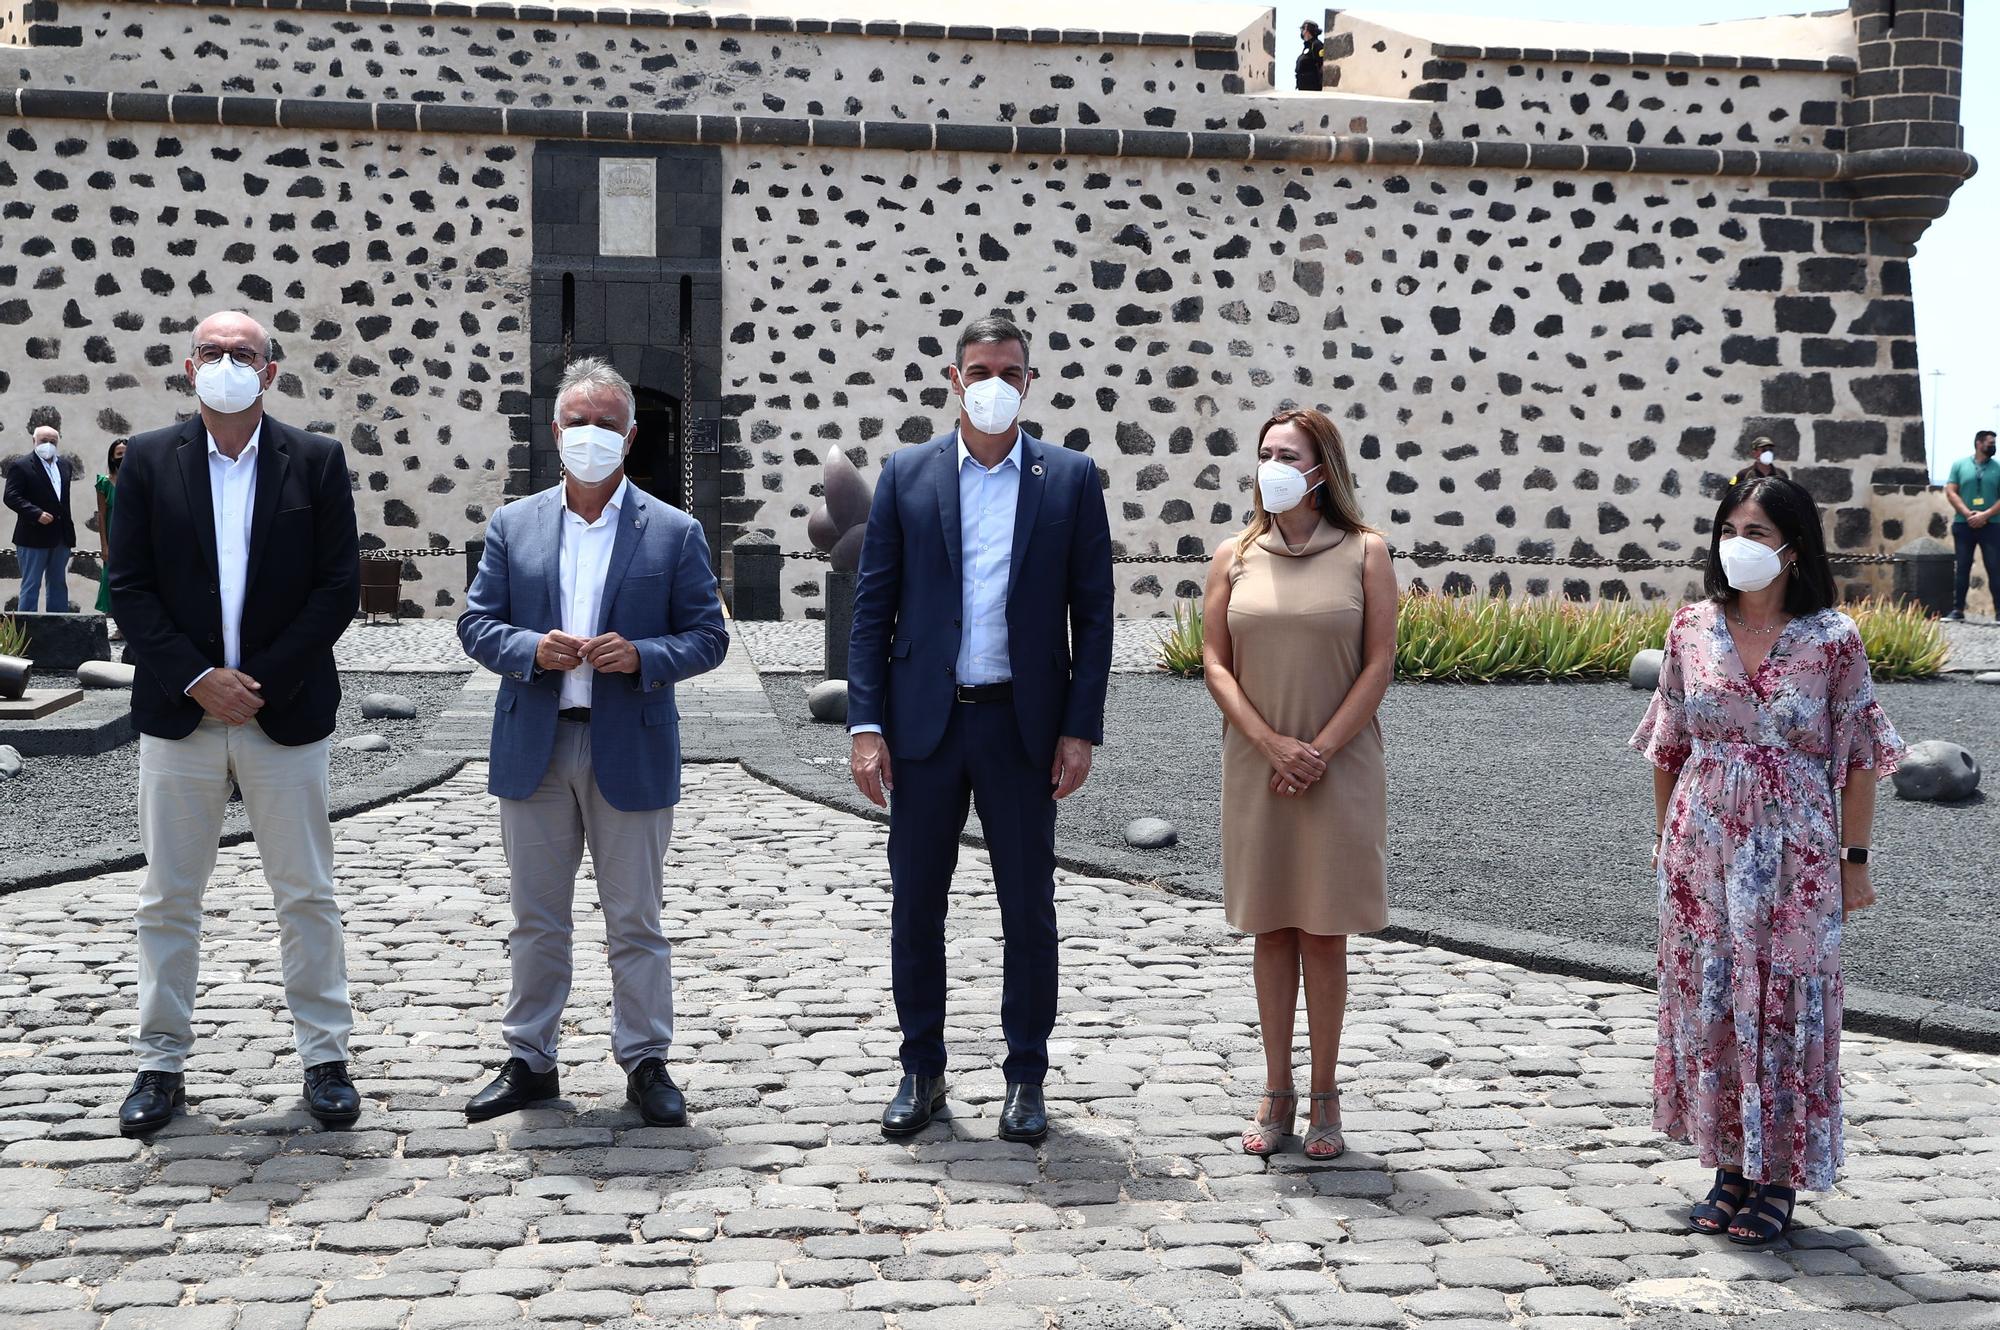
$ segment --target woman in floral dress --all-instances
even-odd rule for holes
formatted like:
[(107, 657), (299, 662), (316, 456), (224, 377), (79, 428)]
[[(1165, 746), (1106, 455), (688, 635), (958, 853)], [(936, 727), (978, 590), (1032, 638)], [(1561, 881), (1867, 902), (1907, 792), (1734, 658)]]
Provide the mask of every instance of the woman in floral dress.
[(1839, 946), (1845, 914), (1873, 902), (1867, 859), (1878, 779), (1894, 770), (1903, 747), (1875, 699), (1863, 645), (1853, 621), (1838, 611), (1817, 508), (1805, 490), (1787, 478), (1751, 477), (1728, 488), (1718, 512), (1705, 581), (1710, 599), (1681, 608), (1672, 622), (1656, 695), (1631, 744), (1655, 763), (1660, 934), (1658, 953), (1659, 1045), (1655, 1067), (1655, 1129), (1698, 1148), (1703, 1164), (1717, 1170), (1710, 1195), (1690, 1215), (1690, 1227), (1752, 1246), (1772, 1241), (1789, 1229), (1797, 1189), (1829, 1189), (1842, 1158), (1839, 1057), (1843, 994)]

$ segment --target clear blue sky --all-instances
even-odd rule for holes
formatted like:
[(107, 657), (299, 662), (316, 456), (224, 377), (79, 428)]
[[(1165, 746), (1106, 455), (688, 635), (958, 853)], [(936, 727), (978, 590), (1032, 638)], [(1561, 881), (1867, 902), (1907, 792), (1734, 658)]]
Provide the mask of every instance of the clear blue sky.
[[(1976, 428), (2000, 428), (2000, 349), (1995, 340), (1996, 303), (2000, 303), (2000, 249), (1995, 232), (2000, 219), (2000, 0), (1973, 0), (1968, 4), (1963, 113), (1966, 148), (1981, 161), (1983, 171), (1954, 194), (1948, 215), (1926, 232), (1913, 265), (1927, 421), (1930, 427), (1934, 475), (1941, 478), (1953, 459), (1968, 452)], [(1365, 11), (1443, 13), (1601, 23), (1666, 24), (1697, 23), (1827, 10), (1838, 7), (1839, 0), (1634, 0), (1614, 7), (1601, 0), (1358, 0), (1338, 7)], [(1290, 2), (1278, 5), (1279, 77), (1288, 82), (1298, 24), (1307, 18), (1324, 23), (1326, 6)]]

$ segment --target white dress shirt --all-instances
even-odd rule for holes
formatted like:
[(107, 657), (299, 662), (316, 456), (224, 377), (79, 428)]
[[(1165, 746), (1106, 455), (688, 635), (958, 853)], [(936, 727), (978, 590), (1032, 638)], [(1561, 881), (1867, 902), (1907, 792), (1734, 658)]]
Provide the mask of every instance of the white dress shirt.
[(64, 477), (59, 457), (52, 461), (44, 461), (37, 458), (48, 477), (59, 502), (64, 495)]
[[(1006, 606), (1021, 475), (1023, 445), (1018, 427), (1009, 454), (990, 469), (972, 457), (961, 436), (957, 437), (960, 536), (961, 606), (959, 644), (954, 677), (958, 684), (975, 685), (1003, 682), (1011, 679)], [(880, 725), (856, 724), (849, 733), (882, 733)]]
[[(221, 452), (212, 434), (206, 435), (213, 524), (215, 538), (225, 667), (241, 668), (241, 623), (249, 570), (248, 565), (251, 529), (255, 502), (257, 460), (261, 436), (261, 421), (240, 454), (232, 460)], [(187, 684), (187, 691), (213, 671), (206, 668)]]
[[(622, 480), (596, 521), (587, 522), (569, 506), (565, 487), (559, 561), (559, 588), (562, 632), (587, 640), (598, 634), (598, 620), (619, 516), (630, 480)], [(562, 677), (559, 707), (590, 707), (594, 669), (581, 663)]]

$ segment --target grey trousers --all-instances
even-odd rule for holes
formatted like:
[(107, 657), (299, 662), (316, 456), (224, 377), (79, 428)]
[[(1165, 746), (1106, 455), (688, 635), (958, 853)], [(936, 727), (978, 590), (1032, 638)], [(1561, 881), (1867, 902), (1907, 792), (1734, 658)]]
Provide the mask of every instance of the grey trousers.
[(514, 925), (510, 933), (512, 988), (502, 1027), (511, 1054), (541, 1073), (555, 1067), (562, 1016), (572, 982), (573, 889), (585, 847), (590, 850), (603, 917), (612, 983), (612, 1047), (617, 1063), (628, 1071), (647, 1058), (667, 1058), (672, 1037), (671, 949), (660, 924), (663, 865), (673, 829), (673, 808), (630, 813), (614, 808), (599, 793), (592, 769), (589, 725), (559, 721), (550, 765), (534, 795), (522, 800), (500, 799), (503, 845), (510, 872)]

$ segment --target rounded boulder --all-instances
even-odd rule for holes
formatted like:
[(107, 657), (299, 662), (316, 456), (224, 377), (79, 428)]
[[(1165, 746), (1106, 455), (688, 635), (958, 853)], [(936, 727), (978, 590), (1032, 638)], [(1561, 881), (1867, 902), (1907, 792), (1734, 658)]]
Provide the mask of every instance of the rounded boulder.
[(1657, 648), (1639, 651), (1633, 658), (1628, 669), (1628, 678), (1632, 689), (1649, 692), (1657, 688), (1665, 653)]
[(1976, 791), (1980, 780), (1980, 768), (1971, 753), (1958, 744), (1940, 740), (1927, 740), (1912, 745), (1892, 778), (1897, 796), (1905, 800), (1952, 801), (1968, 798)]
[(0, 780), (10, 779), (20, 775), (24, 767), (23, 759), (17, 750), (9, 745), (0, 745)]
[(104, 689), (131, 688), (136, 669), (131, 665), (108, 661), (85, 661), (76, 671), (79, 682), (85, 689)]
[(828, 679), (814, 686), (808, 694), (808, 708), (815, 721), (826, 723), (845, 723), (848, 711), (848, 683), (841, 679)]
[(389, 751), (393, 745), (381, 734), (369, 733), (350, 737), (339, 741), (338, 746), (345, 750), (367, 752), (376, 752)]
[(1129, 845), (1142, 849), (1158, 849), (1170, 847), (1177, 842), (1177, 829), (1171, 821), (1156, 817), (1141, 817), (1131, 820), (1125, 829), (1125, 837)]
[(416, 704), (409, 698), (401, 695), (388, 693), (371, 693), (363, 696), (360, 702), (361, 716), (368, 719), (414, 719), (417, 715)]

